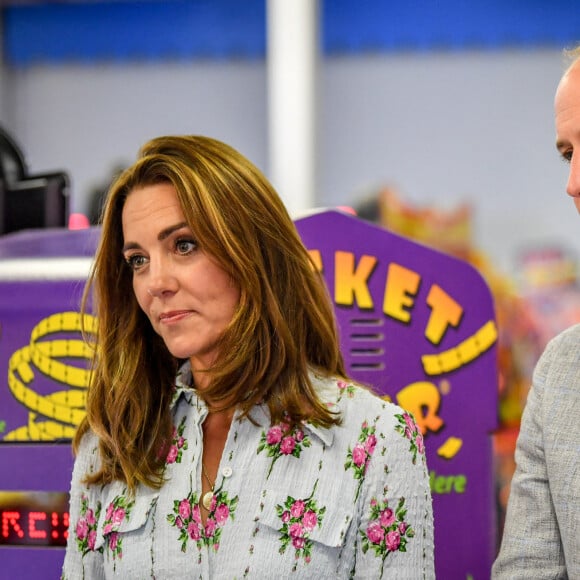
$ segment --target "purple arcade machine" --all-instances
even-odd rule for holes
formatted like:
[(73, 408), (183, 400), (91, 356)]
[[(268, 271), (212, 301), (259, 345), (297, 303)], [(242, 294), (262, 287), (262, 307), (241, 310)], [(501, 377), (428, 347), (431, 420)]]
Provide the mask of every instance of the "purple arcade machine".
[[(345, 214), (328, 211), (297, 220), (297, 228), (327, 284), (336, 310), (348, 373), (415, 414), (424, 436), (434, 505), (436, 573), (439, 578), (483, 580), (489, 578), (496, 546), (491, 437), (497, 422), (497, 332), (491, 295), (481, 276), (468, 264)], [(66, 542), (68, 495), (72, 465), (71, 436), (83, 415), (90, 351), (82, 340), (79, 309), (82, 291), (96, 245), (98, 229), (73, 231), (59, 230), (27, 231), (0, 237), (0, 375), (5, 378), (0, 382), (0, 578), (59, 578)], [(95, 319), (85, 319), (84, 328), (90, 332)]]
[[(83, 415), (90, 353), (81, 335), (80, 302), (84, 285), (95, 250), (98, 230), (39, 229), (17, 232), (0, 237), (0, 428), (0, 579), (51, 579), (60, 577), (68, 524), (68, 497), (73, 459), (69, 441)], [(85, 327), (90, 331), (92, 320), (88, 317)]]
[(498, 385), (497, 330), (491, 293), (479, 273), (469, 264), (342, 213), (326, 212), (297, 220), (298, 231), (325, 279), (335, 307), (348, 374), (364, 383), (372, 385), (376, 391), (413, 413), (424, 435), (433, 501), (435, 525), (435, 563), (437, 577), (443, 579), (488, 580), (496, 550), (496, 533), (493, 462), (491, 434), (497, 428)]

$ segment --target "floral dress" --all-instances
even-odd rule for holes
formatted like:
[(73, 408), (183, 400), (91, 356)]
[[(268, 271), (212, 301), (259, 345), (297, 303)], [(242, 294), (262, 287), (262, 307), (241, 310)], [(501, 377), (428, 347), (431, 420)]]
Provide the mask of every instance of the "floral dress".
[(159, 580), (179, 578), (219, 579), (388, 578), (407, 579), (434, 578), (433, 517), (423, 439), (411, 415), (360, 387), (339, 380), (310, 376), (322, 401), (342, 414), (342, 425), (328, 429), (305, 423), (295, 429), (283, 422), (271, 426), (266, 405), (252, 409), (253, 422), (234, 418), (223, 451), (207, 520), (202, 524), (199, 502), (201, 486), (202, 426), (208, 410), (191, 387), (191, 373), (187, 364), (177, 377), (177, 389), (171, 406), (174, 419), (173, 440), (166, 459), (166, 482), (160, 491), (141, 486), (132, 497), (120, 481), (100, 487), (81, 484), (84, 474), (96, 470), (99, 464), (97, 440), (91, 432), (84, 437), (76, 460), (71, 487), (69, 539), (62, 574), (62, 580), (121, 578), (125, 580), (151, 578)]

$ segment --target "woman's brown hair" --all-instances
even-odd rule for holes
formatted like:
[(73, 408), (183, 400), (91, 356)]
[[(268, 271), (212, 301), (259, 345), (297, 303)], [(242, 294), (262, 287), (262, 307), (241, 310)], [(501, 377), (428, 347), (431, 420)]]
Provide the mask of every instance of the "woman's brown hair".
[(273, 424), (285, 420), (293, 424), (306, 420), (328, 428), (341, 420), (320, 401), (308, 378), (311, 367), (326, 375), (346, 376), (333, 311), (322, 277), (318, 274), (278, 194), (258, 169), (234, 149), (218, 141), (201, 136), (170, 136), (153, 139), (142, 147), (137, 162), (118, 178), (109, 191), (103, 214), (101, 238), (85, 294), (83, 310), (88, 310), (90, 292), (98, 322), (93, 374), (87, 400), (87, 414), (75, 437), (75, 451), (86, 431), (90, 429), (99, 437), (103, 468), (86, 479), (93, 484), (122, 480), (132, 491), (139, 482), (156, 488), (163, 484), (164, 449), (172, 429), (170, 406), (176, 372), (182, 362), (172, 357), (138, 305), (132, 289), (132, 273), (122, 258), (123, 237), (122, 212), (125, 200), (134, 189), (159, 183), (170, 183), (174, 186), (187, 222), (201, 248), (227, 272), (240, 290), (240, 302), (236, 314), (220, 340), (218, 360), (208, 371), (211, 378), (209, 387), (198, 393), (218, 409), (239, 408), (244, 418), (256, 404), (267, 403)]

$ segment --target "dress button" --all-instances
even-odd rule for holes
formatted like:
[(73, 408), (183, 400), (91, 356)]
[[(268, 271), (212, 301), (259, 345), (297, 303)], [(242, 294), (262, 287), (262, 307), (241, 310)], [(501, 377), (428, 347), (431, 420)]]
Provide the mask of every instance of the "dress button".
[(222, 471), (222, 475), (227, 478), (231, 477), (233, 471), (231, 467), (227, 466), (228, 467), (224, 467)]

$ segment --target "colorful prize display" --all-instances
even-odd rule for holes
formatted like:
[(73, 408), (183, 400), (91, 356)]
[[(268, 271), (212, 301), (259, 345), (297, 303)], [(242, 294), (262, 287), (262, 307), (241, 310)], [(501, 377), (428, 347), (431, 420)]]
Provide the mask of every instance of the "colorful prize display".
[[(414, 414), (425, 438), (435, 517), (435, 549), (437, 577), (488, 579), (496, 547), (491, 435), (497, 424), (497, 331), (491, 294), (481, 276), (468, 264), (343, 213), (328, 211), (300, 219), (295, 223), (317, 267), (323, 274), (336, 310), (347, 371), (353, 378), (373, 386), (376, 391)], [(61, 570), (68, 527), (68, 495), (73, 461), (70, 439), (83, 416), (92, 352), (85, 339), (95, 331), (95, 318), (79, 314), (82, 293), (100, 232), (95, 228), (84, 230), (28, 230), (0, 238), (0, 373), (4, 380), (0, 381), (0, 578), (35, 577), (58, 578)]]

